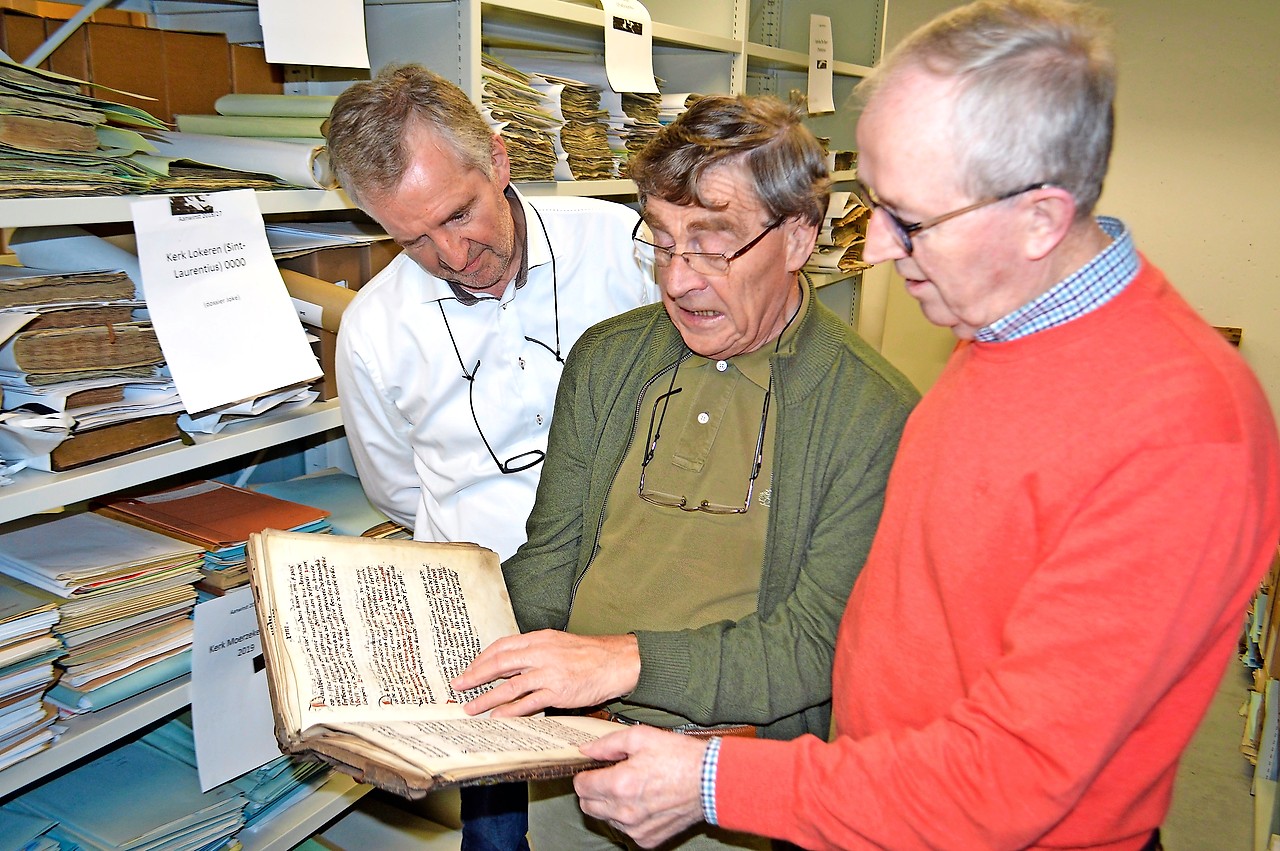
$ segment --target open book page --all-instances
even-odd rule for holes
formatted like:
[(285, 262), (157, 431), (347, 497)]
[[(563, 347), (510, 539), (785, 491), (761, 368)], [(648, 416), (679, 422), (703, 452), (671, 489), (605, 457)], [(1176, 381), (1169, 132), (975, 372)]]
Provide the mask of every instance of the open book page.
[[(577, 747), (619, 728), (615, 723), (585, 716), (559, 716), (496, 719), (486, 718), (326, 725), (323, 730), (313, 729), (308, 744), (318, 752), (342, 759), (344, 755), (362, 758), (354, 761), (378, 762), (408, 782), (408, 787), (429, 787), (465, 781), (469, 778), (521, 772), (536, 776), (538, 766), (554, 767), (590, 763)], [(349, 734), (330, 740), (328, 730)], [(568, 773), (554, 770), (547, 775)]]
[[(254, 567), (260, 614), (269, 613), (263, 636), (277, 652), (268, 656), (282, 700), (282, 719), (296, 733), (315, 724), (356, 720), (433, 720), (466, 717), (460, 705), (473, 695), (453, 691), (448, 682), (495, 638), (518, 632), (495, 552), (474, 545), (389, 541), (373, 546), (364, 538), (270, 531), (250, 541)], [(270, 552), (263, 549), (264, 536), (270, 536)]]

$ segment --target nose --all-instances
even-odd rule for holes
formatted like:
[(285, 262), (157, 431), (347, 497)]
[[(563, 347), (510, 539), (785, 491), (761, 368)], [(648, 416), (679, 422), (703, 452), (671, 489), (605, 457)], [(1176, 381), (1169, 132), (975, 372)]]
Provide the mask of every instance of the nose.
[(459, 271), (466, 267), (469, 254), (469, 243), (466, 238), (455, 235), (445, 235), (433, 241), (440, 261), (454, 271)]
[(675, 256), (669, 265), (658, 269), (659, 281), (663, 289), (670, 298), (677, 299), (690, 292), (705, 287), (705, 279), (691, 269), (686, 259), (682, 256)]
[(864, 263), (874, 265), (882, 262), (902, 259), (908, 256), (903, 245), (897, 237), (887, 215), (883, 210), (877, 208), (872, 210), (868, 223), (862, 258)]

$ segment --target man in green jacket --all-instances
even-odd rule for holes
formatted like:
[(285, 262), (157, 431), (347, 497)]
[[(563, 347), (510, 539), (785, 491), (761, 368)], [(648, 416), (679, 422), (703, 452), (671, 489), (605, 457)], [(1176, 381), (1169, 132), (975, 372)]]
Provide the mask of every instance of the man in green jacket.
[[(710, 97), (700, 100), (630, 163), (648, 231), (635, 239), (655, 265), (664, 305), (641, 308), (593, 326), (574, 345), (563, 374), (527, 542), (503, 567), (522, 634), (489, 647), (454, 684), (461, 689), (505, 679), (467, 707), (503, 716), (575, 708), (697, 735), (756, 735), (778, 739), (829, 732), (832, 658), (836, 628), (880, 517), (886, 481), (905, 419), (918, 396), (909, 382), (818, 301), (801, 268), (813, 250), (829, 187), (823, 155), (795, 109), (772, 98)], [(569, 781), (533, 785), (530, 839), (541, 848), (625, 847), (623, 836), (579, 811)], [(704, 827), (685, 838), (683, 848), (764, 847), (768, 844)]]

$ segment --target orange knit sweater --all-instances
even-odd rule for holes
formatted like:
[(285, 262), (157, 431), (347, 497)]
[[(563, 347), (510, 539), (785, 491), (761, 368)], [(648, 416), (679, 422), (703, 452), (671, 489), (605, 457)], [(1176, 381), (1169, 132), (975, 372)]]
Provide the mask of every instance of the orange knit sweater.
[(918, 849), (1139, 848), (1167, 811), (1178, 760), (1214, 693), (1238, 640), (1247, 601), (1275, 551), (1280, 527), (1280, 468), (1275, 427), (1267, 401), (1244, 362), (1145, 261), (1137, 278), (1110, 303), (1065, 325), (1008, 343), (962, 345), (909, 421), (889, 483), (886, 508), (866, 567), (855, 587), (839, 633), (834, 673), (837, 740), (830, 745), (811, 736), (787, 743), (724, 739), (717, 782), (718, 821), (725, 827), (783, 837), (806, 847)]

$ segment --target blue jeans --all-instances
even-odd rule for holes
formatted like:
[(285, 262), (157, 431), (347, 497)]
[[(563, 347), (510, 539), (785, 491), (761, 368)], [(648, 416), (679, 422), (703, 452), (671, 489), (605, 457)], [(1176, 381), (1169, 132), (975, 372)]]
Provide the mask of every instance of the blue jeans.
[(522, 782), (464, 787), (459, 790), (462, 827), (461, 851), (530, 851), (526, 836), (528, 826), (528, 801), (526, 784)]

